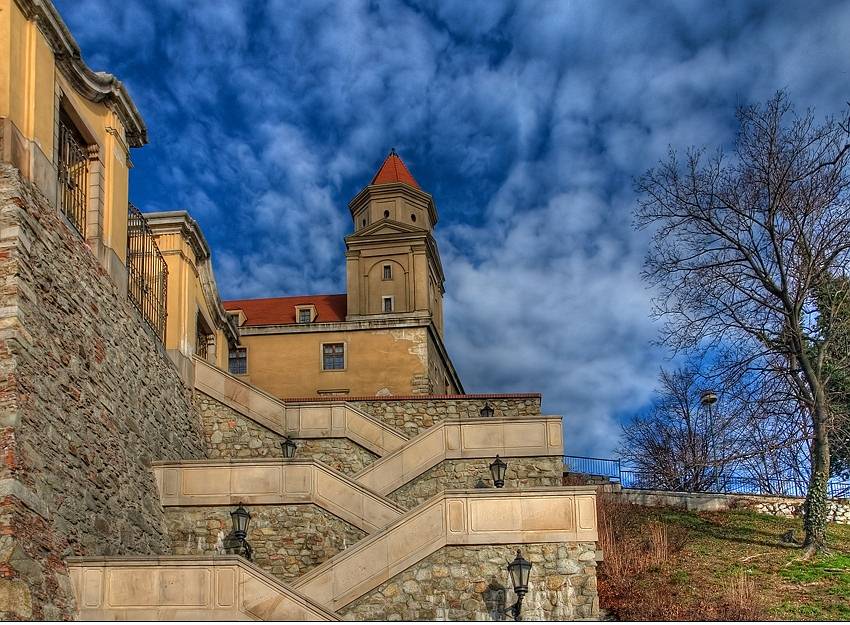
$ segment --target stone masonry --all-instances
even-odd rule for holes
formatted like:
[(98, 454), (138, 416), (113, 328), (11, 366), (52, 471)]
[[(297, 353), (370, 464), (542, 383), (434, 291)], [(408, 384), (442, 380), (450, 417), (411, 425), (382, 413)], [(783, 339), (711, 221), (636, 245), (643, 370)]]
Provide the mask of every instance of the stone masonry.
[(472, 396), (467, 398), (457, 396), (445, 397), (424, 397), (420, 399), (392, 398), (381, 398), (373, 400), (358, 399), (348, 402), (353, 406), (412, 437), (449, 418), (457, 418), (472, 419), (480, 417), (480, 410), (487, 402), (494, 409), (496, 417), (531, 416), (541, 415), (541, 399), (539, 395), (530, 394), (506, 398), (480, 398)]
[(64, 558), (73, 555), (167, 554), (163, 515), (149, 461), (205, 457), (200, 424), (192, 410), (191, 397), (159, 343), (137, 310), (108, 277), (84, 241), (10, 165), (0, 165), (0, 422), (3, 449), (0, 482), (0, 618), (69, 619), (76, 613)]
[[(388, 497), (404, 508), (411, 509), (447, 489), (469, 489), (479, 487), (493, 488), (493, 483), (489, 468), (490, 459), (454, 459), (443, 461), (388, 495)], [(562, 480), (563, 464), (561, 457), (525, 457), (523, 458), (504, 458), (507, 465), (504, 487), (509, 488), (551, 486), (559, 486)]]
[(460, 620), (464, 621), (511, 620), (500, 612), (513, 604), (515, 597), (506, 569), (518, 549), (532, 564), (529, 591), (523, 602), (522, 619), (557, 621), (594, 618), (598, 616), (599, 609), (596, 585), (596, 548), (594, 543), (563, 544), (541, 544), (444, 547), (338, 611), (348, 620)]
[[(215, 399), (196, 391), (194, 395), (195, 408), (201, 416), (208, 453), (211, 458), (267, 458), (282, 457), (280, 445), (282, 437), (233, 410)], [(315, 459), (346, 475), (352, 475), (360, 471), (377, 458), (375, 454), (345, 438), (326, 438), (322, 439), (295, 439), (297, 445), (296, 458)]]
[[(249, 506), (252, 517), (249, 528), (248, 540), (254, 550), (253, 559), (258, 566), (286, 582), (291, 581), (365, 537), (366, 533), (313, 504)], [(230, 513), (235, 507), (183, 507), (166, 509), (166, 517), (168, 534), (174, 555), (213, 555), (223, 553), (222, 542), (232, 527)]]

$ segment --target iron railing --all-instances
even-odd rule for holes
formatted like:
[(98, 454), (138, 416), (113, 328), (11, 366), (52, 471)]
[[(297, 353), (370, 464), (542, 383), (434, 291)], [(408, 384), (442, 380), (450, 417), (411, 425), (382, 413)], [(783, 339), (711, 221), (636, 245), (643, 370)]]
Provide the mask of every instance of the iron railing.
[(70, 122), (60, 117), (59, 128), (58, 173), (60, 210), (79, 233), (84, 236), (86, 219), (88, 180), (88, 159), (87, 150), (77, 132)]
[(160, 339), (164, 341), (167, 313), (167, 293), (168, 271), (166, 263), (156, 243), (152, 232), (143, 214), (133, 204), (128, 204), (128, 246), (127, 257), (129, 298), (137, 308)]
[(564, 456), (564, 463), (566, 471), (594, 476), (606, 477), (616, 481), (620, 479), (621, 468), (619, 459), (611, 459), (577, 456)]
[[(565, 471), (587, 475), (604, 477), (621, 484), (623, 488), (675, 491), (690, 491), (684, 479), (681, 483), (664, 479), (657, 474), (633, 469), (623, 468), (620, 459), (612, 459), (577, 456), (564, 456)], [(777, 478), (761, 479), (748, 476), (725, 476), (718, 476), (716, 482), (709, 488), (703, 489), (699, 492), (760, 495), (772, 495), (805, 498), (809, 485), (803, 481), (795, 479)], [(850, 498), (850, 482), (832, 482), (827, 485), (829, 498)]]

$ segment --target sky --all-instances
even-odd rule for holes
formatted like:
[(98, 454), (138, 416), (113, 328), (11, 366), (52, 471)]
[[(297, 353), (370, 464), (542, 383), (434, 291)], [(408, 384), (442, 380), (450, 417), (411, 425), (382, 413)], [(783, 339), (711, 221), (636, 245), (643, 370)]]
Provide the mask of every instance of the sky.
[(435, 232), (446, 275), (446, 344), (468, 392), (542, 392), (544, 413), (565, 415), (566, 453), (609, 456), (617, 446), (621, 422), (647, 405), (669, 355), (653, 343), (660, 327), (650, 317), (652, 294), (640, 280), (648, 234), (633, 229), (634, 179), (673, 149), (729, 147), (735, 141), (735, 106), (760, 102), (784, 88), (800, 110), (813, 106), (818, 116), (839, 113), (850, 98), (850, 2), (707, 1), (420, 1), (54, 0), (93, 69), (115, 73), (126, 84), (148, 127), (150, 144), (132, 152), (131, 200), (145, 211), (186, 209), (197, 219), (210, 244), (218, 286), (224, 299), (345, 291), (343, 237), (353, 229), (346, 204), (368, 181), (394, 146), (424, 190), (433, 195), (440, 218)]

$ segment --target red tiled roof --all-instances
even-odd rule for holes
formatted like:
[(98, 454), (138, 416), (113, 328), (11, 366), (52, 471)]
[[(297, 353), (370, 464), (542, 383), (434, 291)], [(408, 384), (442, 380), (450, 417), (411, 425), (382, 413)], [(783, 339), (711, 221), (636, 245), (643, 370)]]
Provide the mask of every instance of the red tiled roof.
[(347, 294), (333, 294), (331, 295), (309, 295), (224, 301), (223, 305), (226, 310), (241, 310), (247, 318), (244, 325), (253, 326), (296, 324), (295, 306), (314, 304), (317, 315), (313, 323), (344, 321), (347, 313)]
[(370, 184), (375, 185), (394, 183), (405, 183), (418, 189), (421, 188), (393, 148), (373, 178)]

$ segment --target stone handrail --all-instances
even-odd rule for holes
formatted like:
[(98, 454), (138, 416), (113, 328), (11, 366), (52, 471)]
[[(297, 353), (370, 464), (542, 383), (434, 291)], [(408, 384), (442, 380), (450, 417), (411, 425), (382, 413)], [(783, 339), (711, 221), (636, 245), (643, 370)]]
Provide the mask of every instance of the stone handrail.
[(354, 480), (380, 494), (387, 495), (445, 459), (470, 458), (491, 458), (498, 454), (504, 457), (563, 456), (562, 417), (542, 416), (524, 417), (498, 418), (466, 420), (449, 419), (410, 439), (403, 447), (391, 454), (377, 460), (355, 475)]
[(152, 620), (219, 621), (223, 620), (340, 621), (339, 615), (280, 582), (254, 565), (238, 556), (197, 557), (185, 556), (72, 558), (67, 559), (78, 610), (77, 619), (85, 621)]
[(308, 597), (335, 610), (342, 608), (445, 545), (506, 544), (552, 542), (595, 542), (597, 538), (595, 486), (571, 487), (446, 491), (410, 511), (382, 531), (375, 533), (333, 557), (294, 582), (293, 587)]
[(288, 435), (298, 438), (347, 438), (382, 457), (397, 450), (407, 442), (407, 436), (343, 401), (335, 402), (308, 402), (286, 403), (248, 383), (196, 357), (194, 361), (195, 367), (195, 388), (200, 391), (281, 436)]
[(368, 533), (384, 528), (405, 511), (391, 501), (373, 492), (346, 476), (315, 460), (286, 460), (276, 459), (223, 459), (152, 463), (163, 506), (188, 506), (254, 504), (284, 504), (313, 503)]

